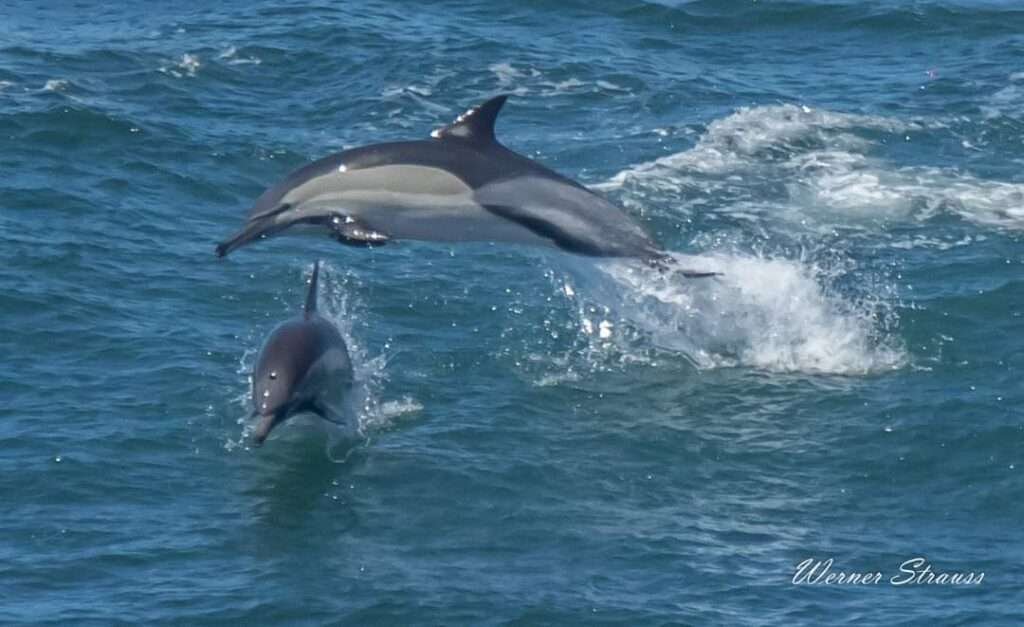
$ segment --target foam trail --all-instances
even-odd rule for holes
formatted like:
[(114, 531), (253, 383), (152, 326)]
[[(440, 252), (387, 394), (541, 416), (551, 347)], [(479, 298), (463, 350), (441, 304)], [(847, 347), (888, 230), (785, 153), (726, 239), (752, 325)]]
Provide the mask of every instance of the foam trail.
[(693, 148), (626, 169), (597, 187), (622, 194), (626, 206), (648, 207), (653, 203), (671, 203), (673, 210), (685, 215), (696, 208), (729, 214), (774, 228), (790, 229), (876, 224), (880, 221), (924, 221), (939, 215), (953, 215), (980, 226), (1017, 230), (1024, 229), (1024, 184), (987, 179), (949, 167), (895, 165), (873, 154), (880, 146), (879, 140), (908, 141), (916, 134), (948, 131), (944, 121), (906, 121), (880, 116), (840, 113), (792, 105), (743, 107), (732, 114), (710, 123)]
[(859, 155), (844, 155), (810, 154), (796, 161), (795, 167), (807, 174), (790, 185), (791, 198), (808, 209), (818, 208), (839, 216), (875, 216), (923, 220), (942, 214), (955, 215), (978, 225), (1015, 230), (1024, 229), (1024, 184), (981, 179), (949, 168), (921, 167), (892, 168), (881, 162)]
[(601, 186), (605, 189), (618, 188), (635, 181), (647, 181), (657, 185), (658, 180), (671, 180), (673, 174), (681, 170), (717, 174), (726, 174), (780, 161), (796, 153), (826, 149), (863, 151), (871, 146), (871, 141), (863, 136), (864, 131), (903, 133), (922, 128), (919, 124), (902, 122), (886, 117), (838, 113), (791, 105), (742, 107), (735, 112), (710, 124), (693, 148), (624, 170)]

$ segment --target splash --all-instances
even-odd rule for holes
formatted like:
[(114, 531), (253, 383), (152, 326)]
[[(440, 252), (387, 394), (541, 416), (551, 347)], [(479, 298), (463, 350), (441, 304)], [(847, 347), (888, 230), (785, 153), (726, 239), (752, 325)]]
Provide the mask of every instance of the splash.
[(238, 379), (238, 391), (230, 402), (231, 406), (238, 408), (238, 416), (235, 422), (242, 430), (235, 439), (228, 435), (223, 448), (230, 452), (240, 448), (247, 450), (255, 424), (249, 418), (252, 405), (251, 397), (252, 383), (251, 377), (259, 350), (257, 342), (262, 341), (256, 337), (255, 331), (251, 330), (245, 340), (247, 346), (240, 357), (235, 373)]
[[(575, 306), (578, 335), (589, 348), (578, 352), (592, 362), (597, 354), (618, 353), (617, 361), (652, 362), (649, 347), (683, 356), (699, 369), (746, 367), (774, 372), (845, 375), (864, 375), (903, 367), (907, 362), (906, 349), (891, 331), (897, 321), (888, 301), (868, 294), (859, 296), (844, 294), (833, 285), (848, 269), (768, 256), (714, 252), (703, 256), (673, 255), (680, 268), (713, 268), (724, 275), (713, 279), (686, 279), (677, 272), (663, 272), (630, 262), (608, 262), (598, 267), (606, 285), (589, 278), (587, 287), (575, 286), (563, 293)], [(567, 362), (559, 375), (545, 374), (538, 384), (550, 385), (578, 377), (579, 367)]]
[(385, 344), (380, 353), (374, 354), (360, 340), (356, 326), (363, 318), (363, 306), (351, 297), (350, 285), (359, 280), (351, 270), (339, 271), (330, 264), (321, 261), (322, 270), (329, 270), (321, 279), (321, 313), (336, 325), (346, 342), (353, 368), (354, 384), (349, 399), (350, 410), (357, 420), (357, 432), (360, 437), (367, 437), (373, 433), (389, 428), (403, 416), (420, 411), (423, 407), (409, 396), (398, 400), (382, 400), (388, 380), (387, 368), (389, 344)]
[(896, 321), (887, 303), (871, 296), (846, 296), (828, 287), (834, 271), (813, 263), (758, 256), (715, 253), (699, 257), (675, 255), (681, 266), (710, 266), (722, 272), (724, 276), (709, 280), (682, 280), (676, 275), (614, 263), (604, 268), (612, 279), (630, 289), (624, 294), (639, 322), (649, 331), (654, 345), (682, 349), (698, 368), (746, 366), (770, 371), (859, 375), (899, 368), (906, 364), (906, 353), (898, 340), (886, 332)]

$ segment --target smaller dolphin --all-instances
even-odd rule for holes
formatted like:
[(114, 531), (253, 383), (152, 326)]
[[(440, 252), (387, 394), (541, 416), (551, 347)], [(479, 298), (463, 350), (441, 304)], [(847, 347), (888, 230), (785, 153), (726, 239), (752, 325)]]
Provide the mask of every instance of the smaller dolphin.
[(262, 349), (257, 361), (252, 380), (253, 416), (258, 418), (253, 434), (254, 445), (260, 446), (275, 427), (296, 414), (313, 413), (330, 422), (345, 424), (343, 405), (353, 380), (352, 367), (345, 342), (336, 326), (317, 312), (317, 299), (319, 262), (315, 262), (303, 314), (281, 324), (273, 330)]

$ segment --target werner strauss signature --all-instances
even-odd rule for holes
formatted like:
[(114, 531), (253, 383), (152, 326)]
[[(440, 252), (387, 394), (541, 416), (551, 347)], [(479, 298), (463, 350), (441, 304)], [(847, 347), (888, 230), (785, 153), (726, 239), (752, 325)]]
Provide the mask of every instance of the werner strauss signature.
[(985, 576), (985, 572), (964, 572), (942, 571), (935, 568), (923, 557), (915, 557), (903, 561), (898, 567), (898, 572), (887, 577), (880, 571), (871, 571), (857, 572), (833, 570), (834, 560), (830, 558), (823, 560), (809, 558), (799, 563), (792, 579), (792, 584), (803, 585), (877, 585), (885, 582), (893, 586), (930, 585), (962, 586), (981, 584)]

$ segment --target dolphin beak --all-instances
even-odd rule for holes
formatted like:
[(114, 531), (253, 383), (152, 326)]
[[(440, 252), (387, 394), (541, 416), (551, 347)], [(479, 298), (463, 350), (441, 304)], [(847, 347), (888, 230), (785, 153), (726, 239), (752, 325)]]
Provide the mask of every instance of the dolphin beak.
[(272, 413), (268, 414), (259, 415), (259, 420), (252, 435), (253, 442), (256, 447), (261, 446), (268, 436), (271, 431), (276, 425), (278, 421), (277, 414)]
[(263, 218), (255, 219), (249, 222), (240, 230), (228, 239), (216, 245), (216, 255), (219, 257), (224, 257), (236, 249), (262, 236), (268, 235), (274, 231), (273, 218)]

